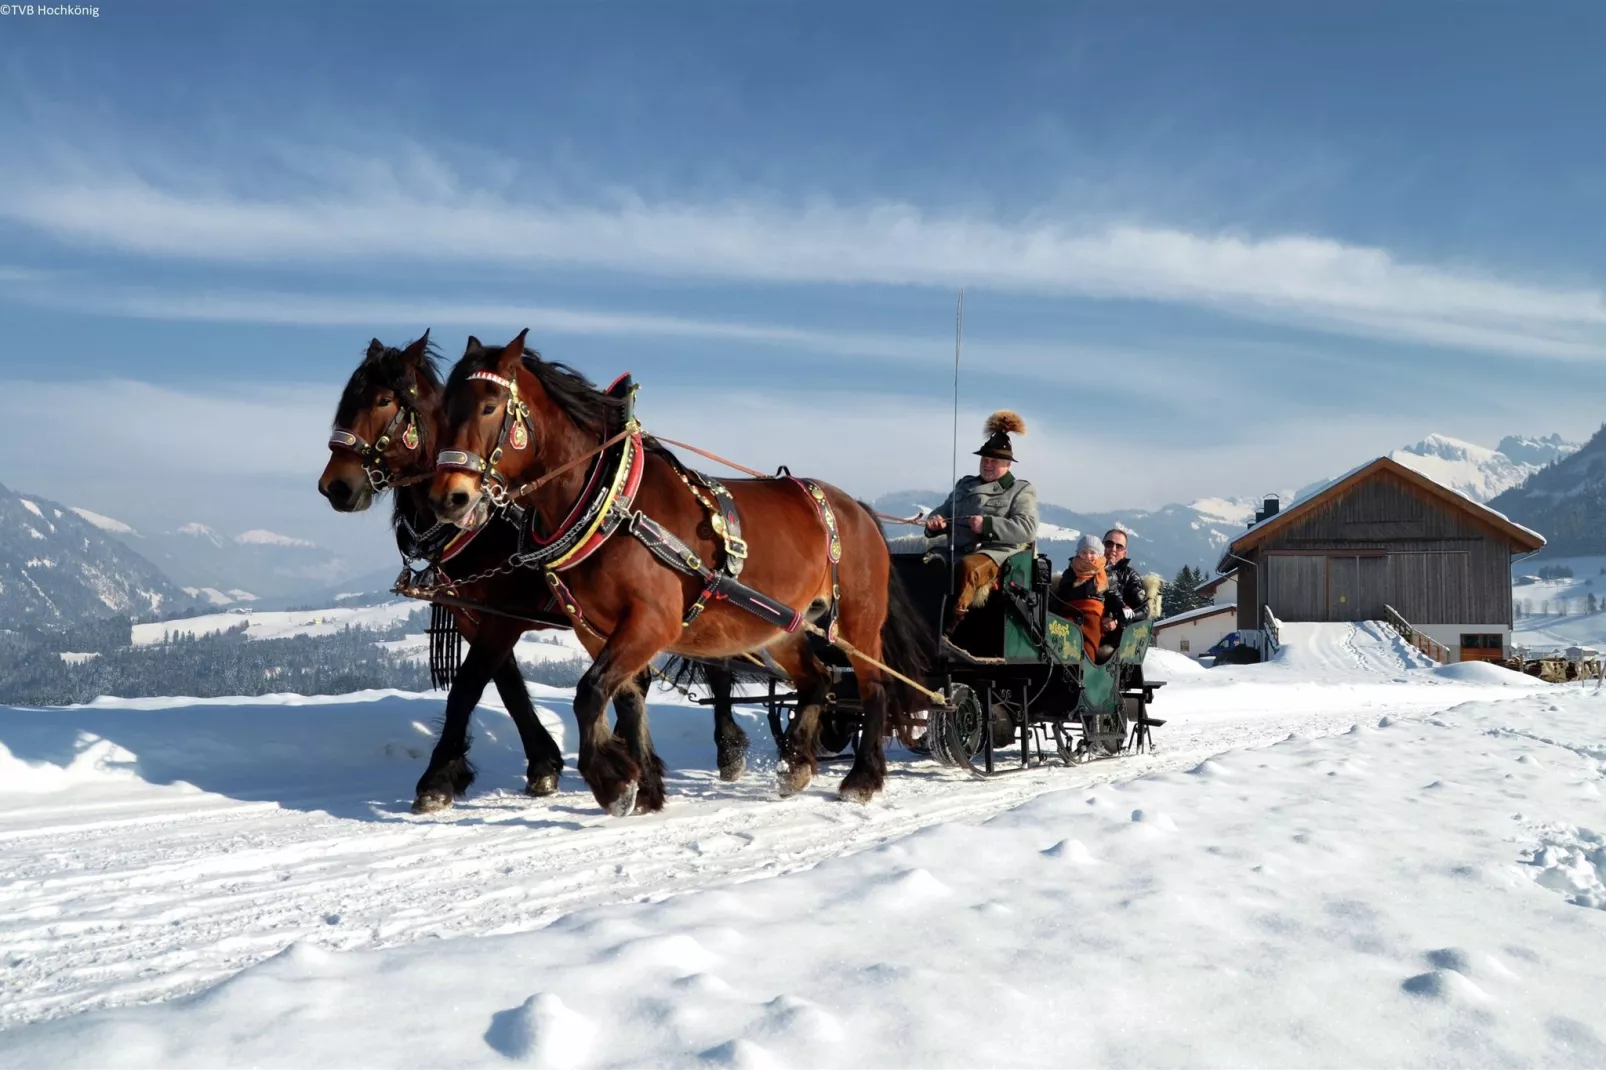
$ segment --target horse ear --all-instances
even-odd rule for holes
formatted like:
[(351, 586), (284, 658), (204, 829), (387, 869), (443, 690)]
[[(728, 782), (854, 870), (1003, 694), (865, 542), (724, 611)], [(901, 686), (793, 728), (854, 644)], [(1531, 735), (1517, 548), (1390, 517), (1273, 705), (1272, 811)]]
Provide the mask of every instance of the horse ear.
[(510, 377), (516, 373), (522, 362), (525, 349), (525, 340), (528, 333), (527, 327), (511, 342), (503, 350), (499, 362), (505, 376)]
[(476, 336), (470, 335), (467, 340), (465, 353), (483, 351), (483, 345)]
[(429, 342), (429, 332), (427, 328), (423, 335), (404, 350), (404, 358), (411, 363), (418, 363), (426, 353)]
[(374, 337), (371, 341), (367, 350), (365, 360), (370, 362), (379, 359), (383, 354), (386, 348), (382, 342)]

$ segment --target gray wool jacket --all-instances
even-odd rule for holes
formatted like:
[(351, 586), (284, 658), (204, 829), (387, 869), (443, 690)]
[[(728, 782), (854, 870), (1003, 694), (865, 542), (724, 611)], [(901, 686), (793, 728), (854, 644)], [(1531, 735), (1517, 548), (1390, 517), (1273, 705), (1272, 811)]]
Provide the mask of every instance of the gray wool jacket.
[[(959, 554), (983, 553), (1000, 565), (1011, 555), (1025, 549), (1036, 540), (1039, 523), (1036, 489), (1028, 482), (1006, 472), (999, 480), (985, 483), (976, 475), (961, 477), (950, 495), (931, 514), (945, 517), (953, 527), (956, 549)], [(985, 518), (980, 535), (970, 531), (968, 518), (978, 514)], [(946, 548), (948, 532), (934, 537), (934, 549)]]

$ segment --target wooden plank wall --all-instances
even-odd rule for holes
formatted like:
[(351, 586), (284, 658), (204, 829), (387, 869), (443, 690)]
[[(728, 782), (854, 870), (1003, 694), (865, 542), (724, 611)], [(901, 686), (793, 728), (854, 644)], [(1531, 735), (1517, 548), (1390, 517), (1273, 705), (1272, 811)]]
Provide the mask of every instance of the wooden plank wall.
[[(1239, 570), (1241, 575), (1264, 570), (1272, 610), (1284, 620), (1349, 619), (1357, 609), (1349, 602), (1336, 611), (1330, 603), (1330, 568), (1347, 568), (1363, 589), (1358, 595), (1368, 613), (1380, 594), (1412, 624), (1510, 624), (1510, 545), (1504, 534), (1384, 471), (1341, 496), (1319, 504), (1310, 514), (1264, 540), (1253, 555), (1258, 568)], [(1239, 628), (1255, 627), (1255, 598), (1264, 597), (1254, 583), (1240, 580)], [(1366, 553), (1386, 553), (1388, 565), (1357, 569), (1355, 561), (1328, 563), (1327, 556)]]

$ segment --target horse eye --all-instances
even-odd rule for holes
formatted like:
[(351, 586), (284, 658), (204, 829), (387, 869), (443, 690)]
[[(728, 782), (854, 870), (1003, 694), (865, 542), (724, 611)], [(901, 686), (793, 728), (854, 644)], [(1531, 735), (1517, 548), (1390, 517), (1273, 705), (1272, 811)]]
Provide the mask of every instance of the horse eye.
[(496, 403), (487, 403), (482, 410), (482, 415), (487, 416), (493, 415), (496, 409)]
[(384, 396), (377, 399), (376, 406), (381, 408), (390, 406), (394, 403), (394, 399), (388, 396)]

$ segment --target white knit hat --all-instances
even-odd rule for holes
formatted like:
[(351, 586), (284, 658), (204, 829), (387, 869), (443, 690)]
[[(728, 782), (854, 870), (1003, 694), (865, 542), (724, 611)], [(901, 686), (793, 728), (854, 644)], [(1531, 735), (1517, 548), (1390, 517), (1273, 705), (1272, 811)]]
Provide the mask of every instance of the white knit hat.
[(1097, 536), (1089, 533), (1081, 535), (1076, 548), (1078, 553), (1090, 549), (1100, 556), (1106, 553), (1103, 541)]

